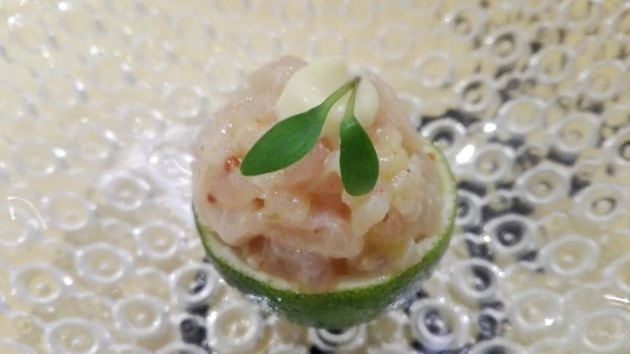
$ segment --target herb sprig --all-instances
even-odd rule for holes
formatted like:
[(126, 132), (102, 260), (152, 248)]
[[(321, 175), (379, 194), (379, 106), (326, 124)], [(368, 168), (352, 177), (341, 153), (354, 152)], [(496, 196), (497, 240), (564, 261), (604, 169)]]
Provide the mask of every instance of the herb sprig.
[(300, 160), (314, 148), (320, 135), (327, 116), (334, 105), (338, 101), (350, 91), (351, 93), (340, 127), (340, 170), (344, 188), (350, 195), (357, 196), (369, 193), (374, 187), (378, 179), (379, 165), (377, 154), (369, 137), (354, 115), (354, 109), (358, 85), (361, 79), (357, 77), (344, 84), (317, 106), (305, 112), (294, 115), (277, 123), (256, 142), (246, 155), (241, 165), (241, 174), (245, 176), (252, 176), (264, 174), (280, 170), (289, 166)]
[(357, 92), (354, 88), (347, 104), (344, 116), (340, 125), (340, 168), (342, 180), (345, 189), (350, 195), (357, 196), (369, 193), (374, 187), (378, 179), (379, 167), (378, 157), (369, 137), (356, 118), (354, 114), (354, 109)]

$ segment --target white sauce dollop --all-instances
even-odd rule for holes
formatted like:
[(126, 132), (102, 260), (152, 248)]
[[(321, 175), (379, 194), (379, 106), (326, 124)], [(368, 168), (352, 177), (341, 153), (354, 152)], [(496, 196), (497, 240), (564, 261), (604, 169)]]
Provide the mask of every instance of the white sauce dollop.
[[(339, 57), (333, 57), (317, 60), (294, 73), (287, 83), (275, 105), (276, 116), (280, 119), (285, 119), (289, 117), (306, 111), (320, 104), (337, 89), (354, 77), (343, 59)], [(378, 93), (367, 77), (360, 75), (361, 79), (358, 88), (354, 112), (357, 119), (364, 129), (369, 128), (375, 120), (378, 110)], [(320, 136), (332, 139), (338, 139), (339, 133), (339, 126), (343, 117), (350, 94), (348, 93), (336, 103), (329, 113)]]

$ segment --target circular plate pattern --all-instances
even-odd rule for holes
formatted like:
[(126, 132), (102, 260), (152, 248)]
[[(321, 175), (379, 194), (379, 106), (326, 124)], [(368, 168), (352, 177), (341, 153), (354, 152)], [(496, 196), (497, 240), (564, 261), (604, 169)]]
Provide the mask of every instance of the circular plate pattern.
[[(0, 352), (41, 353), (468, 353), (628, 353), (630, 349), (630, 120), (630, 4), (622, 0), (517, 1), (513, 0), (345, 0), (337, 2), (272, 0), (155, 1), (149, 0), (73, 1), (22, 0), (1, 2), (0, 49)], [(434, 274), (410, 300), (374, 321), (341, 331), (304, 328), (281, 319), (226, 285), (204, 258), (190, 212), (191, 145), (200, 126), (221, 103), (226, 94), (242, 85), (245, 73), (284, 53), (307, 58), (343, 54), (355, 65), (372, 69), (395, 87), (418, 130), (444, 150), (459, 183), (460, 205), (452, 243)]]

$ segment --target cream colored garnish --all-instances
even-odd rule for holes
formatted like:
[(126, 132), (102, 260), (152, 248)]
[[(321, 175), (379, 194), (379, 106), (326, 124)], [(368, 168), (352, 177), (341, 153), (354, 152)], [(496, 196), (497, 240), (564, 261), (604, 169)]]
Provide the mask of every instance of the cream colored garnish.
[[(337, 89), (357, 75), (352, 75), (344, 60), (339, 57), (331, 57), (318, 60), (295, 72), (289, 80), (275, 105), (275, 111), (278, 118), (283, 119), (308, 110), (318, 105)], [(364, 129), (370, 128), (378, 112), (378, 95), (374, 87), (367, 78), (363, 77), (358, 87), (354, 113), (357, 119)], [(339, 133), (339, 127), (349, 96), (347, 95), (335, 104), (331, 110), (322, 129), (321, 137), (326, 137), (330, 139), (338, 139)]]

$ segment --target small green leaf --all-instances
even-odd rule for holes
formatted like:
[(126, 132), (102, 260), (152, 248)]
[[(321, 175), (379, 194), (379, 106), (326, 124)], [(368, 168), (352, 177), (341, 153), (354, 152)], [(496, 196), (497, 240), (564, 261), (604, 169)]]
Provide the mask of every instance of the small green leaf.
[(354, 107), (357, 89), (354, 89), (348, 102), (344, 116), (340, 128), (340, 168), (343, 184), (345, 189), (350, 195), (357, 196), (369, 193), (374, 187), (378, 179), (379, 169), (379, 161), (375, 150), (368, 135), (362, 127), (354, 115)]
[(263, 174), (279, 170), (289, 166), (304, 157), (315, 145), (323, 125), (322, 115), (318, 107), (305, 112), (288, 118), (280, 122), (270, 129), (250, 150), (245, 157), (241, 165), (241, 173), (245, 176), (251, 176)]
[(273, 172), (287, 167), (298, 161), (311, 151), (316, 144), (329, 111), (338, 100), (354, 87), (358, 79), (353, 79), (335, 91), (319, 105), (305, 112), (292, 116), (277, 123), (258, 140), (246, 155), (241, 165), (241, 174), (245, 176), (253, 176)]

